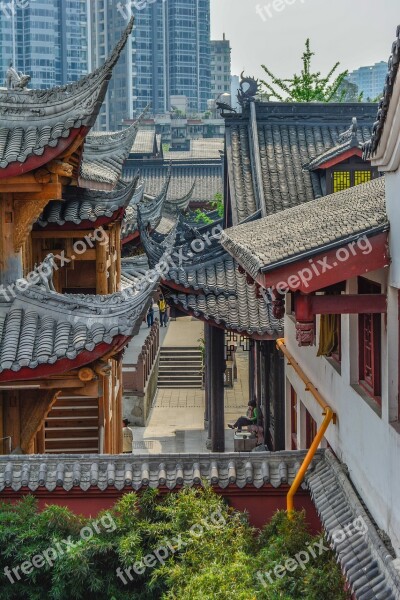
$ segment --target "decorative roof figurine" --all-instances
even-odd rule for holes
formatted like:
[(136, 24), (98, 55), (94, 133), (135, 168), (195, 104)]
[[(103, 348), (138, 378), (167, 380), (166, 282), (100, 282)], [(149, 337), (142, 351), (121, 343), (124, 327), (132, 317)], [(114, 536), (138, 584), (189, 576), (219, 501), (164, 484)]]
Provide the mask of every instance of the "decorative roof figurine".
[(8, 90), (22, 90), (26, 88), (31, 79), (32, 78), (28, 75), (23, 74), (16, 71), (13, 66), (13, 62), (10, 62), (9, 68), (6, 74), (6, 86)]
[[(258, 80), (257, 80), (252, 77), (244, 77), (244, 70), (241, 74), (240, 88), (238, 92), (237, 96), (239, 103), (242, 107), (249, 103), (254, 101), (256, 95), (259, 89), (259, 84)], [(244, 89), (244, 84), (248, 84), (248, 88)]]

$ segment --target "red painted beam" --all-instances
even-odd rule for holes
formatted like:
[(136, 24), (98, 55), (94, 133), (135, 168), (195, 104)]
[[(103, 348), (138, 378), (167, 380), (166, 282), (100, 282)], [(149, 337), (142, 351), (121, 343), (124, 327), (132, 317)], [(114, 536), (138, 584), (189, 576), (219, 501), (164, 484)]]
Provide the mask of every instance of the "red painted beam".
[(281, 294), (287, 291), (301, 291), (308, 294), (349, 279), (386, 267), (390, 264), (388, 249), (388, 232), (383, 232), (367, 239), (363, 237), (357, 242), (348, 243), (331, 250), (317, 254), (310, 258), (302, 258), (297, 261), (261, 274), (257, 277), (257, 282), (262, 288), (275, 290)]
[(83, 220), (79, 225), (72, 222), (67, 222), (62, 225), (61, 226), (55, 223), (50, 223), (43, 227), (37, 224), (34, 225), (34, 231), (66, 231), (95, 230), (106, 225), (108, 225), (118, 221), (122, 221), (124, 217), (125, 208), (121, 208), (114, 211), (110, 218), (106, 216), (100, 217), (95, 221)]
[(74, 369), (80, 368), (102, 358), (112, 350), (118, 352), (122, 347), (128, 343), (129, 338), (119, 335), (114, 338), (110, 345), (104, 342), (95, 347), (93, 351), (84, 351), (78, 354), (75, 359), (64, 358), (57, 361), (53, 364), (42, 364), (34, 369), (25, 367), (16, 372), (9, 370), (4, 370), (0, 375), (0, 383), (19, 381), (34, 381), (40, 379), (49, 378), (52, 376), (64, 374)]
[(322, 314), (381, 314), (387, 312), (387, 297), (383, 294), (362, 294), (358, 295), (317, 295), (311, 297), (311, 306), (313, 315)]
[(348, 150), (333, 158), (321, 164), (316, 168), (321, 169), (327, 169), (332, 167), (354, 156), (362, 158), (363, 152), (358, 148), (353, 148)]

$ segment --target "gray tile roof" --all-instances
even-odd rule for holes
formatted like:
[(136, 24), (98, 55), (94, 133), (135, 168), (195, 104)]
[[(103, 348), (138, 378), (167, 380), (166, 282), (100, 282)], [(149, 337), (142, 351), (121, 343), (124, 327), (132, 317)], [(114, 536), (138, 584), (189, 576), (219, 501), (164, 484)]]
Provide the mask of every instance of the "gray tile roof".
[(73, 130), (93, 126), (105, 96), (112, 71), (132, 30), (134, 20), (131, 20), (116, 48), (102, 67), (73, 84), (47, 90), (0, 90), (0, 178), (7, 177), (9, 170), (15, 163), (19, 163), (19, 173), (30, 169), (23, 164), (31, 157), (37, 157), (35, 168), (48, 161), (45, 155), (41, 164), (40, 159), (44, 154), (46, 148), (56, 148), (60, 141), (68, 137)]
[(224, 150), (224, 138), (204, 138), (198, 139), (190, 140), (190, 150), (186, 151), (177, 151), (169, 150), (164, 152), (164, 158), (167, 160), (176, 160), (199, 159), (220, 159), (221, 154)]
[(129, 204), (125, 210), (124, 218), (121, 225), (121, 239), (123, 240), (127, 238), (133, 234), (138, 231), (137, 216), (137, 206), (142, 200), (144, 196), (144, 185), (142, 181), (141, 181), (136, 191), (134, 196)]
[[(168, 298), (179, 307), (198, 317), (213, 321), (235, 331), (251, 334), (279, 336), (283, 331), (283, 321), (275, 318), (273, 314), (273, 304), (257, 293), (255, 282), (248, 282), (246, 274), (239, 271), (239, 266), (220, 245), (219, 240), (215, 238), (211, 245), (196, 255), (191, 249), (190, 242), (186, 245), (175, 245), (169, 269), (162, 282), (168, 287), (168, 283), (179, 285), (188, 291), (179, 293), (172, 286)], [(142, 227), (140, 227), (142, 243), (152, 265), (159, 262), (164, 249), (164, 241), (160, 243)]]
[(350, 482), (344, 468), (337, 460), (331, 451), (326, 450), (324, 461), (320, 461), (314, 468), (308, 471), (305, 479), (328, 539), (336, 554), (356, 600), (398, 600), (400, 596), (400, 571), (394, 567), (393, 557), (385, 546), (369, 516), (366, 512)]
[(25, 369), (24, 379), (35, 378), (34, 370), (41, 365), (53, 366), (60, 361), (60, 373), (70, 370), (69, 361), (81, 358), (84, 364), (91, 362), (90, 355), (98, 345), (103, 343), (110, 345), (116, 336), (132, 337), (139, 328), (150, 297), (158, 283), (143, 280), (140, 285), (118, 293), (107, 296), (98, 296), (74, 294), (60, 294), (55, 292), (52, 283), (53, 264), (51, 254), (40, 268), (38, 281), (21, 292), (15, 287), (15, 297), (0, 300), (0, 381), (14, 381), (17, 373)]
[(136, 136), (134, 141), (130, 148), (130, 155), (141, 155), (145, 154), (153, 156), (157, 150), (156, 138), (156, 134), (155, 130), (149, 129), (139, 129)]
[(364, 145), (364, 154), (365, 158), (371, 158), (378, 148), (387, 116), (393, 92), (396, 79), (398, 75), (400, 63), (400, 24), (396, 31), (396, 38), (392, 46), (392, 52), (388, 62), (388, 70), (383, 91), (383, 97), (379, 103), (377, 116), (373, 127), (372, 138)]
[(314, 158), (307, 164), (303, 165), (310, 170), (318, 169), (321, 165), (333, 159), (354, 148), (362, 150), (363, 145), (358, 138), (357, 132), (358, 128), (357, 119), (353, 118), (352, 126), (345, 132), (339, 136), (336, 145), (320, 154)]
[[(172, 161), (172, 175), (167, 200), (172, 202), (178, 198), (181, 198), (188, 194), (195, 181), (195, 187), (191, 201), (193, 203), (208, 203), (214, 200), (216, 193), (223, 193), (222, 162), (220, 161), (202, 163), (197, 161), (185, 164)], [(159, 194), (164, 183), (169, 166), (169, 162), (164, 162), (160, 161), (156, 164), (153, 160), (151, 165), (138, 160), (134, 161), (128, 160), (124, 168), (123, 175), (125, 179), (129, 179), (133, 177), (138, 168), (146, 184), (146, 194), (154, 196)]]
[[(272, 214), (314, 199), (323, 195), (320, 177), (317, 173), (304, 168), (311, 160), (337, 145), (339, 135), (347, 130), (352, 118), (356, 116), (358, 123), (357, 139), (361, 143), (369, 140), (376, 107), (366, 103), (335, 105), (337, 104), (256, 102), (257, 127), (262, 184), (267, 214)], [(242, 116), (234, 115), (226, 119), (226, 149), (228, 165), (227, 174), (229, 181), (231, 197), (233, 224), (238, 224), (251, 215), (260, 207), (256, 182), (256, 170), (248, 110), (246, 109)]]
[[(183, 486), (201, 485), (204, 480), (222, 490), (232, 484), (239, 489), (250, 485), (258, 489), (266, 485), (276, 488), (292, 482), (306, 453), (301, 452), (200, 454), (174, 454), (151, 456), (76, 455), (28, 456), (0, 456), (0, 492), (10, 489), (18, 491), (25, 487), (34, 492), (40, 489), (54, 491), (58, 489), (71, 490), (75, 488), (86, 491), (93, 487), (102, 490), (113, 488), (124, 491), (164, 487), (171, 489)], [(323, 460), (323, 454), (318, 452), (314, 460), (315, 465)]]
[(124, 164), (129, 155), (133, 143), (137, 135), (140, 122), (145, 113), (143, 113), (136, 122), (129, 127), (117, 132), (100, 132), (91, 134), (86, 137), (80, 175), (80, 184), (85, 187), (94, 187), (94, 184), (104, 184), (112, 188), (116, 186), (121, 177)]
[(63, 201), (50, 201), (36, 223), (42, 228), (52, 229), (69, 225), (70, 227), (79, 226), (92, 226), (101, 218), (104, 225), (104, 218), (117, 218), (117, 215), (122, 220), (124, 210), (130, 202), (134, 200), (139, 178), (138, 176), (129, 183), (121, 182), (118, 188), (110, 192), (90, 190), (76, 187), (72, 187), (64, 188)]
[(222, 234), (221, 242), (224, 248), (245, 267), (246, 271), (255, 279), (262, 269), (272, 269), (282, 261), (295, 260), (300, 257), (310, 255), (316, 251), (321, 251), (330, 244), (340, 243), (354, 235), (360, 235), (382, 228), (389, 227), (385, 204), (385, 182), (383, 177), (367, 183), (289, 209), (272, 215), (265, 218), (225, 230)]

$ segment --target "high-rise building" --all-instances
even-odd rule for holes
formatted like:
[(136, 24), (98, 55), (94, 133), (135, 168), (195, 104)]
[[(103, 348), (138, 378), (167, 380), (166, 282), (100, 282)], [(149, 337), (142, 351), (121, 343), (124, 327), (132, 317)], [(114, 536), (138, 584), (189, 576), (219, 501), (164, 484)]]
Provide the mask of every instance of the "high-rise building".
[(8, 2), (6, 10), (2, 10), (0, 21), (0, 69), (4, 75), (11, 61), (16, 69), (31, 76), (30, 87), (38, 89), (61, 85), (75, 81), (88, 72), (90, 60), (88, 38), (88, 0), (36, 0), (26, 3)]
[(383, 89), (388, 68), (387, 66), (387, 62), (381, 61), (373, 65), (361, 67), (349, 73), (347, 78), (349, 82), (357, 85), (359, 93), (363, 92), (363, 97), (364, 101), (372, 101), (381, 95)]
[(223, 40), (215, 40), (211, 41), (211, 97), (214, 101), (223, 94), (227, 94), (231, 95), (231, 50), (230, 43), (223, 33)]
[(91, 26), (92, 67), (98, 66), (115, 43), (128, 18), (134, 13), (135, 23), (132, 37), (114, 72), (105, 104), (99, 118), (98, 129), (118, 129), (124, 120), (137, 117), (147, 105), (151, 104), (151, 112), (155, 114), (164, 114), (171, 109), (171, 97), (186, 97), (189, 115), (205, 112), (211, 94), (210, 77), (210, 0), (159, 0), (138, 8), (130, 2), (113, 2), (105, 0), (90, 0)]

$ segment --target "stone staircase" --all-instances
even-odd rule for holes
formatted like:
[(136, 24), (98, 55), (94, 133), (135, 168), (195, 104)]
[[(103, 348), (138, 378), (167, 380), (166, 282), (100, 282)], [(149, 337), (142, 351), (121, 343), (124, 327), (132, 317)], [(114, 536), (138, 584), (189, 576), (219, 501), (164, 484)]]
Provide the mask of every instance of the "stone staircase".
[(97, 398), (76, 397), (60, 396), (53, 406), (45, 421), (44, 436), (45, 454), (57, 454), (66, 453), (70, 454), (83, 453), (90, 453), (94, 454), (99, 452), (99, 403)]
[(162, 347), (160, 353), (160, 358), (158, 384), (158, 388), (190, 388), (201, 389), (203, 384), (202, 365), (202, 351), (195, 347)]

